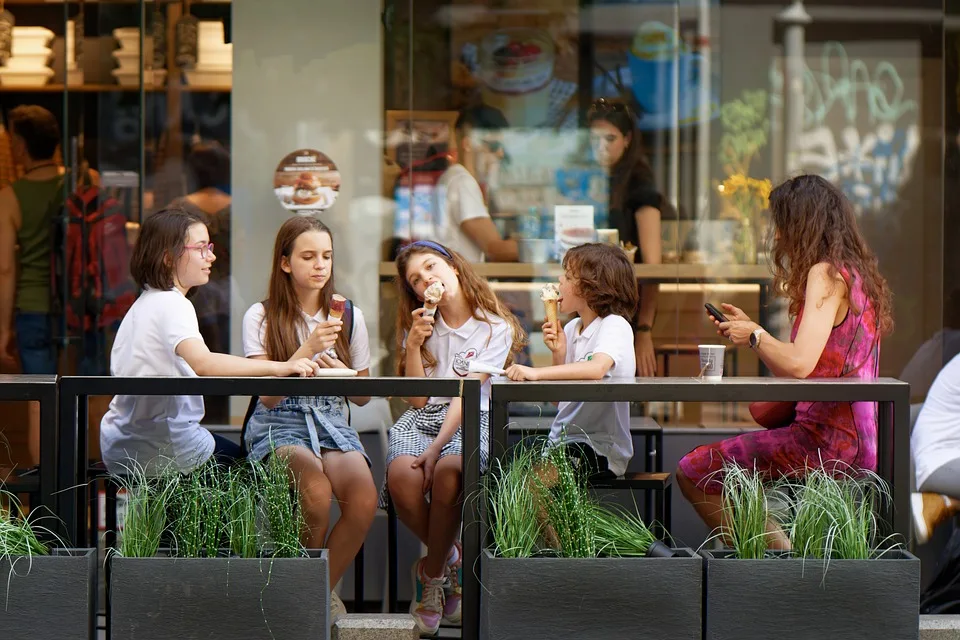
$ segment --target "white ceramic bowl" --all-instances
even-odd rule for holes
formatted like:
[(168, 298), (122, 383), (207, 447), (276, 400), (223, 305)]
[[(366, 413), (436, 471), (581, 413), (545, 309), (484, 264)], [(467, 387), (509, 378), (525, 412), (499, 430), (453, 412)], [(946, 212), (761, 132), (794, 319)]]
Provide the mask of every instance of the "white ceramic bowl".
[(232, 55), (232, 50), (211, 50), (201, 47), (198, 52), (198, 62), (197, 66), (232, 67), (233, 56)]
[(9, 87), (13, 86), (26, 87), (38, 87), (46, 85), (53, 76), (54, 70), (48, 68), (40, 70), (33, 69), (21, 70), (10, 68), (0, 68), (0, 85)]
[(46, 67), (52, 53), (50, 49), (45, 49), (40, 52), (35, 53), (13, 52), (6, 65), (7, 68), (25, 69), (42, 70)]
[(232, 88), (232, 71), (220, 69), (216, 70), (198, 68), (197, 69), (184, 71), (188, 85), (217, 88)]

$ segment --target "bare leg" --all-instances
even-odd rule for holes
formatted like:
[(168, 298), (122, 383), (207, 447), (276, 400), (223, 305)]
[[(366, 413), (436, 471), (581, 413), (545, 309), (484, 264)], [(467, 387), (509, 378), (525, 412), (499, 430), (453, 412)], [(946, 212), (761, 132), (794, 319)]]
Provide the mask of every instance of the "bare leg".
[(435, 467), (429, 514), (428, 551), (423, 570), (427, 576), (435, 577), (444, 576), (447, 560), (460, 528), (462, 515), (462, 456), (448, 456), (440, 459)]
[(428, 536), (430, 512), (430, 505), (426, 501), (422, 490), (424, 478), (423, 472), (421, 468), (414, 469), (410, 467), (417, 458), (410, 456), (399, 456), (390, 463), (387, 476), (387, 486), (399, 520), (418, 537), (423, 544), (428, 544)]
[(311, 450), (298, 446), (285, 446), (277, 449), (275, 454), (286, 460), (292, 481), (297, 480), (301, 507), (307, 527), (303, 542), (304, 546), (311, 549), (324, 549), (329, 524), (330, 508), (333, 494), (330, 482), (324, 472), (324, 467), (321, 459), (317, 458)]
[(356, 556), (366, 537), (375, 516), (377, 505), (377, 492), (370, 470), (364, 457), (360, 452), (325, 451), (323, 455), (323, 464), (334, 494), (338, 500), (341, 511), (341, 516), (331, 531), (326, 543), (329, 550), (329, 576), (331, 585), (336, 585)]
[[(707, 494), (696, 486), (694, 482), (685, 476), (681, 469), (676, 469), (675, 477), (683, 495), (690, 503), (707, 526), (714, 531), (724, 531), (722, 495), (716, 494)], [(767, 532), (768, 548), (776, 550), (787, 550), (791, 548), (790, 541), (780, 527), (773, 520), (768, 520), (766, 528)], [(729, 540), (724, 536), (725, 543), (730, 544)]]

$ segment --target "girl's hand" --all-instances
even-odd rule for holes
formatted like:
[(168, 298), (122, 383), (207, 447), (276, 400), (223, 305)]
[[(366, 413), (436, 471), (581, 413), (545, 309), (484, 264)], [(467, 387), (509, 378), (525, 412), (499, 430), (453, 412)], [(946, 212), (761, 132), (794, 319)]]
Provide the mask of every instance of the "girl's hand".
[(419, 350), (425, 341), (432, 335), (434, 322), (434, 318), (430, 316), (423, 316), (425, 309), (422, 307), (412, 312), (413, 319), (413, 323), (407, 337), (406, 344), (408, 351), (414, 349)]
[(319, 324), (310, 335), (308, 339), (311, 349), (315, 353), (322, 353), (334, 345), (339, 333), (342, 328), (342, 321), (338, 319), (333, 320), (328, 320)]
[(565, 333), (560, 326), (559, 320), (556, 323), (548, 321), (542, 325), (543, 339), (546, 346), (554, 353), (565, 353), (567, 344)]
[(431, 490), (432, 486), (434, 471), (440, 455), (441, 449), (431, 445), (411, 465), (412, 469), (423, 468), (424, 478), (422, 489), (424, 496)]
[(320, 368), (333, 368), (348, 369), (347, 365), (346, 365), (336, 357), (327, 352), (323, 352), (317, 361)]
[(516, 381), (537, 381), (539, 378), (539, 372), (534, 368), (521, 365), (511, 365), (506, 371), (505, 375), (511, 380)]
[(287, 362), (278, 362), (276, 367), (277, 371), (275, 375), (279, 377), (297, 376), (302, 377), (312, 377), (320, 368), (318, 364), (307, 358), (302, 358)]
[(751, 334), (760, 327), (754, 322), (748, 320), (746, 321), (730, 321), (722, 323), (718, 323), (719, 333), (730, 340), (734, 345), (741, 346), (749, 346)]

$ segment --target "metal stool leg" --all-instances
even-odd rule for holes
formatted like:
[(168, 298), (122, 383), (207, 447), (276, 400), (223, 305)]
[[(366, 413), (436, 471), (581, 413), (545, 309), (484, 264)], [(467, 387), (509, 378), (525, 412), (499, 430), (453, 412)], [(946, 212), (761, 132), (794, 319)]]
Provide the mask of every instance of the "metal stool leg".
[(389, 613), (399, 613), (398, 596), (398, 521), (396, 512), (391, 500), (388, 496), (387, 512), (388, 540), (387, 563), (388, 561), (388, 591)]
[(361, 546), (355, 557), (354, 564), (354, 613), (362, 613), (364, 610), (364, 545)]
[(99, 547), (99, 535), (99, 479), (95, 477), (90, 482), (92, 489), (89, 502), (89, 539), (93, 547)]

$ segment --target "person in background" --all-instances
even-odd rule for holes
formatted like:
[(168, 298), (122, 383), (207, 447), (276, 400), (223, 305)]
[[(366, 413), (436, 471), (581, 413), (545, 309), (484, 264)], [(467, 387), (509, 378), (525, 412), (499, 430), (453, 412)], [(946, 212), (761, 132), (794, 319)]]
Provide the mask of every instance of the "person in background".
[[(652, 171), (645, 157), (635, 116), (626, 104), (600, 99), (593, 103), (588, 113), (591, 147), (595, 160), (609, 175), (610, 226), (618, 229), (621, 242), (635, 245), (634, 263), (660, 264), (662, 259), (661, 214), (662, 198), (655, 186)], [(652, 328), (656, 315), (659, 286), (652, 282), (640, 283), (640, 303), (634, 318), (636, 375), (646, 377), (655, 375), (657, 364), (652, 337)]]
[(431, 238), (461, 254), (468, 262), (475, 263), (485, 257), (489, 262), (509, 262), (518, 260), (518, 246), (515, 240), (502, 238), (491, 217), (477, 178), (479, 169), (490, 164), (489, 155), (498, 153), (500, 148), (499, 134), (508, 125), (500, 111), (489, 106), (481, 105), (462, 111), (455, 124), (456, 161), (449, 164), (440, 177), (434, 191), (435, 235)]
[[(211, 242), (216, 246), (217, 259), (212, 265), (208, 284), (193, 290), (188, 297), (196, 309), (201, 335), (211, 350), (226, 353), (230, 352), (231, 220), (231, 200), (230, 181), (231, 165), (229, 152), (216, 142), (200, 142), (194, 145), (187, 160), (189, 195), (175, 200), (169, 206), (182, 209), (200, 218), (208, 228)], [(204, 397), (207, 421), (224, 424), (229, 423), (229, 398), (221, 396)]]

